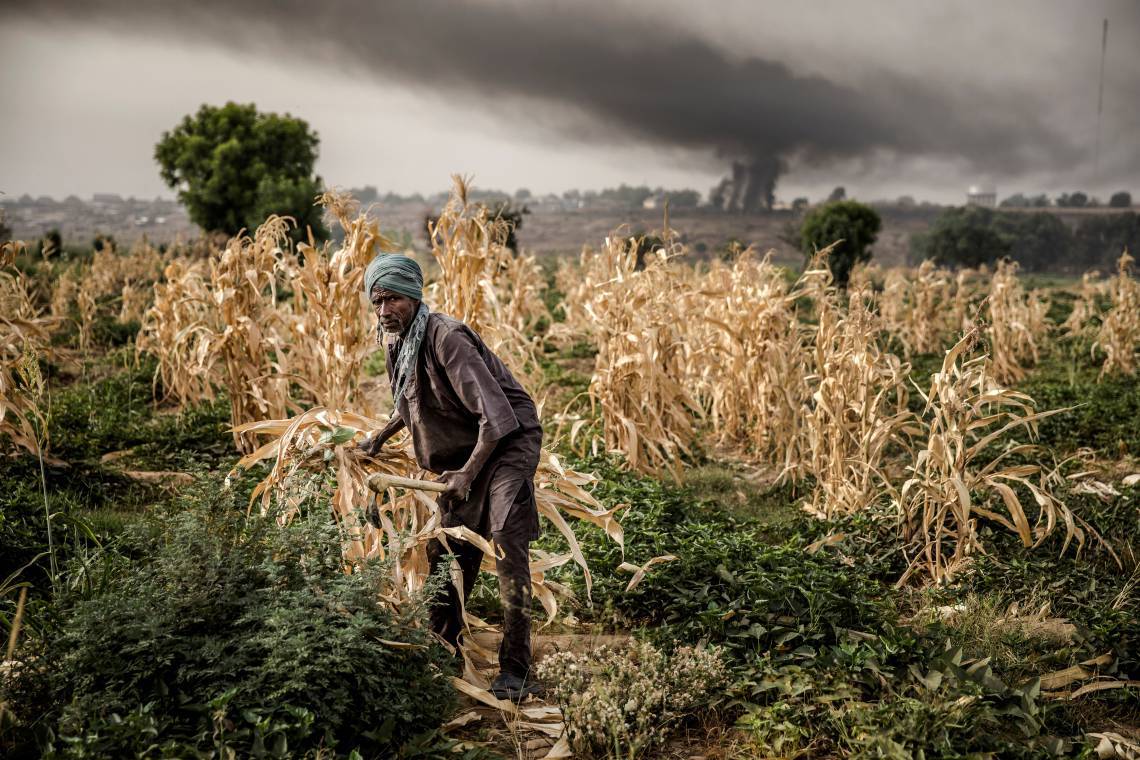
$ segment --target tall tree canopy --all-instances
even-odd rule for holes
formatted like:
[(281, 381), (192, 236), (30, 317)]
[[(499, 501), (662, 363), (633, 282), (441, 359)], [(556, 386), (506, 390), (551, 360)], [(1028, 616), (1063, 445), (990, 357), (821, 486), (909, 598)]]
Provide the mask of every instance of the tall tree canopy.
[(870, 246), (874, 243), (881, 226), (881, 218), (875, 210), (868, 206), (854, 201), (841, 200), (828, 203), (813, 210), (804, 219), (800, 233), (801, 248), (808, 257), (837, 241), (841, 241), (831, 253), (827, 262), (836, 284), (841, 287), (846, 287), (851, 271), (856, 263), (865, 262), (871, 259)]
[(164, 181), (175, 190), (193, 222), (209, 232), (220, 231), (232, 236), (242, 229), (254, 230), (270, 213), (291, 217), (298, 223), (297, 237), (302, 239), (308, 226), (317, 239), (329, 237), (321, 219), (321, 209), (314, 205), (315, 196), (322, 191), (321, 179), (313, 174), (319, 140), (305, 121), (291, 116), (257, 112), (256, 105), (229, 103), (221, 107), (203, 105), (194, 116), (186, 116), (176, 128), (163, 134), (154, 151)]

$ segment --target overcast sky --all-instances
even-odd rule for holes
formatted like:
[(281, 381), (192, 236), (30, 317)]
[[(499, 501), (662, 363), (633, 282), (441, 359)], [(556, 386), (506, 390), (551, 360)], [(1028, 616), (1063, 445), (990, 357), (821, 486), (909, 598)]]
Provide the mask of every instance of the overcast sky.
[[(710, 189), (736, 160), (773, 160), (785, 166), (775, 194), (817, 198), (839, 184), (864, 199), (902, 195), (959, 202), (968, 184), (995, 184), (1000, 194), (1086, 189), (1102, 196), (1122, 187), (1140, 194), (1140, 2), (1133, 1), (826, 2), (556, 1), (200, 0), (59, 0), (51, 2), (0, 1), (0, 190), (10, 195), (118, 193), (169, 196), (152, 158), (160, 135), (203, 103), (246, 102), (306, 119), (321, 137), (318, 171), (327, 184), (424, 193), (445, 189), (451, 172), (474, 173), (478, 186), (543, 192), (631, 183)], [(1099, 174), (1094, 159), (1102, 19), (1109, 18)]]

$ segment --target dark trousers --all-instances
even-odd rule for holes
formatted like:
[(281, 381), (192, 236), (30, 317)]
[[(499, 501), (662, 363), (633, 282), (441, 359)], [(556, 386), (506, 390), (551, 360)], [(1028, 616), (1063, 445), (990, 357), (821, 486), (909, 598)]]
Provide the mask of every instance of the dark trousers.
[[(496, 561), (500, 597), (504, 611), (503, 638), (499, 648), (499, 665), (502, 672), (526, 678), (531, 666), (530, 630), (531, 626), (531, 579), (529, 565), (529, 526), (513, 526), (509, 518), (502, 531), (494, 532), (492, 537), (500, 555)], [(431, 624), (434, 631), (454, 646), (458, 646), (458, 638), (462, 629), (461, 610), (457, 589), (449, 579), (432, 606)], [(475, 583), (483, 555), (479, 548), (461, 540), (449, 538), (449, 545), (457, 560), (462, 573), (463, 599), (465, 603)], [(427, 549), (432, 574), (447, 556), (441, 542), (432, 540)]]

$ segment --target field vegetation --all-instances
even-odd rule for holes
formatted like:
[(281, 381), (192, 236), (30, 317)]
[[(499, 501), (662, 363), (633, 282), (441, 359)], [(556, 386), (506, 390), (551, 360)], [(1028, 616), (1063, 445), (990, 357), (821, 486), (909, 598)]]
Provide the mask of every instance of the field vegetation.
[[(833, 279), (826, 246), (800, 271), (787, 271), (760, 252), (738, 247), (716, 262), (696, 262), (668, 219), (649, 237), (618, 229), (574, 258), (548, 263), (505, 247), (507, 229), (459, 180), (419, 259), (428, 273), (427, 302), (474, 325), (539, 401), (548, 442), (535, 484), (545, 532), (532, 550), (539, 667), (548, 695), (516, 706), (485, 691), (494, 670), (494, 547), (464, 529), (442, 529), (432, 494), (399, 479), (422, 478), (405, 437), (371, 460), (354, 446), (390, 409), (373, 317), (361, 289), (364, 266), (377, 252), (397, 250), (376, 219), (344, 195), (322, 197), (337, 243), (302, 242), (289, 219), (275, 217), (225, 243), (101, 250), (66, 258), (9, 241), (0, 251), (0, 612), (8, 641), (0, 690), (0, 753), (20, 757), (1137, 757), (1140, 752), (1140, 454), (1140, 293), (1129, 256), (1114, 250), (1115, 275), (1035, 284), (1008, 261), (979, 269), (853, 267), (844, 288)], [(476, 542), (490, 560), (465, 612), (471, 634), (454, 654), (427, 632), (426, 601), (447, 577), (428, 575), (425, 545), (432, 539)]]

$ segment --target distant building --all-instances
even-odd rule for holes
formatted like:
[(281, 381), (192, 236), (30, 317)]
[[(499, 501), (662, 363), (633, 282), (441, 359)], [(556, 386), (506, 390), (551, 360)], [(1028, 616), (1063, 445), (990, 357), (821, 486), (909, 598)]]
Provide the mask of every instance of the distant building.
[(967, 198), (967, 205), (991, 208), (997, 207), (997, 193), (995, 188), (987, 187), (972, 186), (968, 189)]

